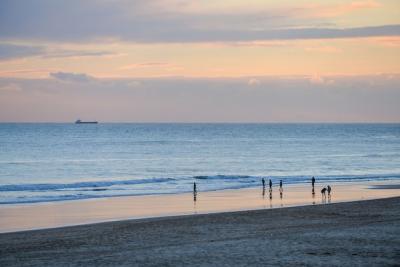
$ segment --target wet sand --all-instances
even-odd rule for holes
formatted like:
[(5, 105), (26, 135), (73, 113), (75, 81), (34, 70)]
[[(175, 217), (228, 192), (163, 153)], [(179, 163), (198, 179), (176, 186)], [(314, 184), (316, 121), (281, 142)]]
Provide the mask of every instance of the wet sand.
[(201, 265), (224, 266), (266, 265), (275, 266), (394, 266), (400, 263), (400, 197), (383, 199), (321, 205), (210, 214), (121, 221), (52, 229), (0, 234), (0, 266), (95, 266), (100, 265), (117, 266), (197, 266)]
[(214, 213), (219, 212), (265, 209), (340, 202), (400, 196), (400, 189), (397, 181), (385, 181), (380, 184), (376, 182), (351, 183), (331, 184), (333, 189), (331, 198), (322, 198), (320, 192), (321, 188), (326, 185), (317, 184), (315, 188), (315, 195), (311, 195), (311, 184), (284, 185), (284, 191), (281, 199), (278, 187), (274, 187), (271, 196), (267, 187), (263, 195), (262, 187), (256, 188), (233, 190), (226, 190), (210, 192), (201, 192), (201, 184), (198, 185), (199, 191), (195, 201), (192, 193), (186, 194), (143, 196), (119, 197), (96, 199), (33, 204), (0, 205), (0, 232), (10, 232), (23, 230), (38, 229), (86, 224), (110, 221), (167, 216)]

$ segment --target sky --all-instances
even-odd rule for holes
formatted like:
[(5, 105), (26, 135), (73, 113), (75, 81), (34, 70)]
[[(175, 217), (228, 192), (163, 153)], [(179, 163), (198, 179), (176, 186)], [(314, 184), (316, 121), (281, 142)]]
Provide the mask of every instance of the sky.
[(332, 0), (319, 1), (293, 0), (223, 0), (219, 1), (147, 0), (0, 0), (0, 122), (71, 122), (77, 119), (105, 122), (400, 122), (400, 0), (358, 0), (354, 1)]

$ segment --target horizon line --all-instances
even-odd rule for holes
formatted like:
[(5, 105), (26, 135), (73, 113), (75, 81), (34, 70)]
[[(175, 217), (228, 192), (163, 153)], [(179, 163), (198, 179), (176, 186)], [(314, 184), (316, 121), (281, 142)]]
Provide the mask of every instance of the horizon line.
[[(209, 121), (196, 121), (192, 122), (182, 121), (96, 121), (100, 124), (400, 124), (400, 121), (298, 121), (300, 122), (292, 121), (259, 121), (261, 122), (253, 121), (248, 122), (244, 121), (215, 121), (217, 122)], [(0, 124), (75, 124), (75, 120), (71, 121), (0, 121)]]

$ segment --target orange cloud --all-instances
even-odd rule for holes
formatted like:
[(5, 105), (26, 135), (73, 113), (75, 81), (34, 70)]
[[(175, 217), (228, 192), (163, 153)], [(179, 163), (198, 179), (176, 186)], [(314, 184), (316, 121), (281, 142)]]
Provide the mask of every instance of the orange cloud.
[(394, 37), (383, 37), (369, 38), (369, 41), (382, 46), (389, 47), (400, 47), (400, 37), (396, 36), (392, 36)]
[(336, 47), (332, 46), (315, 46), (313, 47), (307, 47), (306, 46), (305, 51), (315, 52), (332, 53), (337, 53), (342, 52), (342, 50)]

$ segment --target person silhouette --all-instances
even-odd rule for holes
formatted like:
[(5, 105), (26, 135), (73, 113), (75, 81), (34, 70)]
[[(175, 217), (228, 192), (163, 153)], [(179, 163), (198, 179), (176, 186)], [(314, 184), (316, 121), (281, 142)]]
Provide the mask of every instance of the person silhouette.
[(315, 180), (314, 175), (311, 180), (312, 182), (312, 187), (314, 190)]
[(328, 196), (332, 195), (331, 194), (331, 190), (332, 190), (330, 185), (328, 185), (327, 188)]
[(264, 189), (265, 187), (265, 180), (266, 179), (262, 178), (262, 185)]
[(269, 179), (269, 186), (271, 192), (272, 190), (272, 181), (273, 180)]
[(321, 191), (322, 194), (325, 195), (327, 190), (328, 189), (324, 187)]
[(321, 191), (322, 196), (325, 197), (326, 197), (326, 194), (327, 188), (324, 187)]
[(321, 191), (322, 197), (322, 203), (325, 204), (326, 202), (326, 194), (327, 188), (324, 187)]

